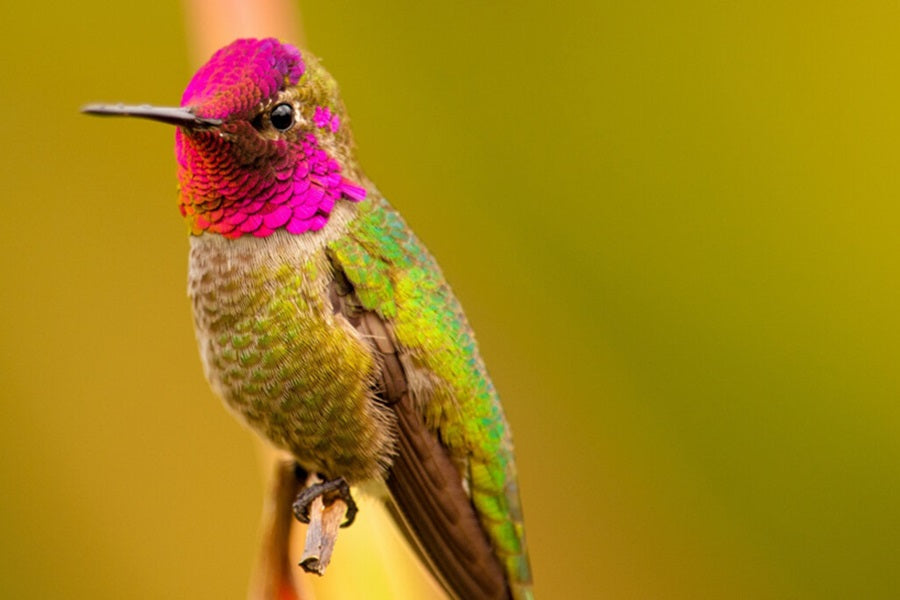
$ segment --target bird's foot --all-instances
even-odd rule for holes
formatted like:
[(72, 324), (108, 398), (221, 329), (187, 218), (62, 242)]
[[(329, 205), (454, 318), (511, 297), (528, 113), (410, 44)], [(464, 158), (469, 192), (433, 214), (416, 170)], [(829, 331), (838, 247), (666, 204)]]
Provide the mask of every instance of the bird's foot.
[(292, 507), (295, 518), (299, 521), (306, 524), (310, 522), (309, 514), (310, 506), (315, 498), (321, 496), (326, 506), (331, 504), (338, 498), (344, 501), (347, 505), (346, 520), (340, 527), (344, 528), (349, 527), (353, 522), (358, 511), (358, 507), (351, 494), (349, 486), (342, 476), (334, 479), (314, 484), (302, 490), (297, 496)]

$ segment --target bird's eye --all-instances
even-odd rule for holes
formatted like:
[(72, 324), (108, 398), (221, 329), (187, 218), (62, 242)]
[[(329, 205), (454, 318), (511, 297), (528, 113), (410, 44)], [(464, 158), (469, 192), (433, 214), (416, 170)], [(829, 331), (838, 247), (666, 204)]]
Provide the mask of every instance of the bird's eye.
[(291, 104), (286, 103), (282, 103), (273, 108), (270, 113), (270, 120), (274, 128), (280, 131), (286, 131), (293, 125), (293, 108)]

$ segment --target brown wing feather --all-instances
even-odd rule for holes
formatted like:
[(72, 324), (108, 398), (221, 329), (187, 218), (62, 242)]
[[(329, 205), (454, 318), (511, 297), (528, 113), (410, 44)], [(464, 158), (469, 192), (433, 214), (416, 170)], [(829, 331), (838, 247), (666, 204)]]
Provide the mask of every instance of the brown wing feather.
[(388, 326), (376, 313), (362, 309), (353, 296), (349, 282), (339, 272), (331, 294), (336, 307), (377, 348), (381, 368), (379, 398), (394, 410), (397, 418), (397, 436), (396, 453), (386, 482), (393, 498), (389, 507), (394, 517), (432, 572), (451, 597), (468, 600), (508, 600), (510, 593), (504, 571), (479, 523), (475, 510), (463, 486), (463, 477), (435, 433), (428, 429), (411, 396), (397, 346)]

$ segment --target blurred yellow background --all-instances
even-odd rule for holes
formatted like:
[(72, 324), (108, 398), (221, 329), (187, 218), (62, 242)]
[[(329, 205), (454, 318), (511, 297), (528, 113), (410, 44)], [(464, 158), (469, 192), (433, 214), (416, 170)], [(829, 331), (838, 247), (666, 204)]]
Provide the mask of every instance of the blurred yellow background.
[[(900, 354), (900, 178), (900, 9), (896, 3), (597, 3), (310, 2), (301, 7), (307, 41), (342, 84), (364, 166), (437, 256), (467, 309), (514, 429), (538, 598), (892, 598), (900, 591), (900, 382), (896, 363)], [(92, 0), (52, 5), (6, 1), (0, 8), (3, 210), (0, 214), (0, 475), (0, 595), (9, 598), (243, 598), (253, 561), (263, 484), (253, 437), (234, 422), (207, 388), (196, 352), (185, 289), (186, 231), (176, 210), (172, 130), (150, 123), (88, 119), (77, 112), (89, 100), (176, 104), (193, 71), (180, 5)]]

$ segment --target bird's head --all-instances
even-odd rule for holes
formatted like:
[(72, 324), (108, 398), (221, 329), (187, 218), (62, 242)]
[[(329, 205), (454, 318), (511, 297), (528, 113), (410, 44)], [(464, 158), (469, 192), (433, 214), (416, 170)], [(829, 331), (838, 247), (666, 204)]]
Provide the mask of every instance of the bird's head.
[(89, 105), (84, 110), (90, 114), (136, 116), (176, 125), (176, 152), (179, 182), (179, 206), (193, 234), (214, 233), (234, 238), (246, 235), (264, 237), (282, 228), (294, 235), (323, 228), (336, 202), (362, 200), (366, 193), (353, 153), (352, 138), (336, 82), (321, 66), (316, 58), (288, 44), (270, 39), (240, 39), (217, 51), (196, 73), (183, 94), (180, 108), (113, 105)]

